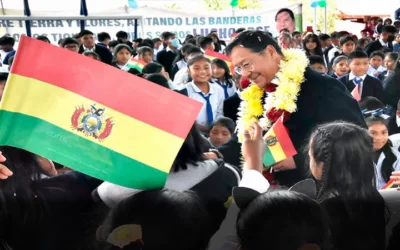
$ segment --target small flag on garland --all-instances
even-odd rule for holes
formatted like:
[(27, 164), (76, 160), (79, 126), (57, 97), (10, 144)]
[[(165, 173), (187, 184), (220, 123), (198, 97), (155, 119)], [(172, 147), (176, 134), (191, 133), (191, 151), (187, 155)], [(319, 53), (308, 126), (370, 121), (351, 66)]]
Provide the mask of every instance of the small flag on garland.
[(275, 123), (269, 130), (264, 137), (267, 146), (266, 151), (264, 155), (263, 162), (265, 166), (269, 166), (293, 156), (297, 154), (297, 152), (291, 140), (286, 128), (283, 123), (282, 119), (278, 119)]

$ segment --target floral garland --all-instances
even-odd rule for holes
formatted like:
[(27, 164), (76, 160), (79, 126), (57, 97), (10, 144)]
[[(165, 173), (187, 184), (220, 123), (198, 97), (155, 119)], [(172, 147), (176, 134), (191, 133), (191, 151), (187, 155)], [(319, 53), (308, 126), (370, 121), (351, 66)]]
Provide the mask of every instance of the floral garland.
[[(237, 129), (238, 133), (239, 141), (242, 142), (244, 132), (251, 124), (254, 121), (258, 122), (264, 131), (267, 131), (281, 116), (285, 120), (289, 119), (290, 115), (296, 111), (297, 107), (296, 103), (298, 94), (299, 94), (301, 85), (304, 81), (304, 73), (309, 63), (307, 56), (302, 50), (296, 49), (283, 50), (283, 58), (280, 62), (279, 69), (274, 80), (265, 89), (262, 89), (255, 84), (252, 84), (241, 93), (242, 102), (239, 109)], [(265, 91), (267, 92), (267, 97), (265, 98), (264, 107), (263, 108), (262, 99)], [(263, 118), (259, 119), (260, 115)]]

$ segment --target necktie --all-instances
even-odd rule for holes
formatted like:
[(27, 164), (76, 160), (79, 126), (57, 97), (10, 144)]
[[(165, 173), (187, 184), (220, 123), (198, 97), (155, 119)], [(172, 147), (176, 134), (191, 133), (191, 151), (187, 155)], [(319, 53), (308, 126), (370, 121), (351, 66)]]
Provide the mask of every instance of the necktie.
[(353, 81), (356, 85), (358, 89), (359, 93), (362, 93), (360, 92), (361, 88), (361, 84), (363, 80), (361, 79), (363, 78), (355, 77), (353, 80)]
[(229, 96), (228, 91), (228, 86), (229, 85), (223, 84), (218, 80), (216, 80), (216, 83), (224, 89), (225, 98), (226, 100)]
[(210, 125), (211, 125), (213, 121), (213, 113), (211, 104), (210, 100), (211, 94), (207, 95), (207, 96), (202, 93), (203, 92), (198, 92), (198, 94), (202, 96), (206, 101), (207, 120), (209, 126)]

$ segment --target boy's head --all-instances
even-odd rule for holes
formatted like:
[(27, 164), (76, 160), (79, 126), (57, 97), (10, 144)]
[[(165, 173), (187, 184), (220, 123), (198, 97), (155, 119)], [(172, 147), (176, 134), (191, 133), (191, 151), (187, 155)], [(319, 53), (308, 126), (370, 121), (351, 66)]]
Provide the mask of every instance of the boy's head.
[(64, 39), (61, 45), (64, 48), (71, 51), (75, 52), (79, 52), (79, 46), (80, 46), (78, 41), (73, 38), (67, 38), (65, 39)]
[(7, 73), (0, 73), (0, 101), (1, 101), (5, 86), (7, 79), (9, 74)]
[(111, 39), (110, 35), (109, 34), (105, 32), (102, 32), (98, 34), (97, 37), (98, 41), (103, 44), (107, 46), (108, 46)]
[(340, 38), (340, 46), (342, 50), (342, 52), (346, 55), (348, 55), (352, 53), (355, 49), (356, 43), (353, 37), (349, 36), (344, 36)]
[(214, 42), (212, 38), (208, 37), (201, 37), (199, 40), (199, 44), (202, 49), (205, 50), (212, 50), (212, 52), (215, 48)]
[(340, 33), (338, 32), (333, 32), (331, 35), (331, 43), (335, 46), (339, 46), (340, 38)]
[(333, 66), (332, 66), (334, 71), (337, 76), (341, 77), (347, 74), (349, 70), (348, 59), (346, 56), (340, 56), (336, 58), (335, 58), (333, 62)]
[(302, 45), (302, 36), (300, 32), (296, 31), (292, 33), (292, 36), (296, 43), (300, 45), (301, 43)]
[(329, 47), (331, 44), (331, 37), (327, 34), (321, 34), (320, 33), (319, 38), (321, 45), (321, 47), (324, 48)]
[(325, 67), (325, 63), (323, 58), (320, 56), (311, 56), (309, 57), (310, 67), (313, 69), (322, 73), (327, 73), (327, 68)]
[(116, 46), (118, 46), (120, 43), (118, 41), (114, 40), (112, 41), (110, 41), (109, 44), (109, 49), (112, 54)]
[(1, 49), (5, 52), (9, 52), (13, 50), (13, 45), (14, 47), (15, 42), (14, 38), (13, 38), (9, 36), (4, 36), (0, 38), (0, 45)]
[(120, 31), (116, 33), (116, 35), (118, 42), (123, 43), (128, 42), (128, 33), (124, 31)]
[(146, 63), (151, 63), (153, 60), (154, 52), (152, 48), (145, 46), (141, 47), (138, 50), (139, 59), (145, 62)]
[(375, 52), (371, 53), (369, 61), (372, 68), (377, 69), (383, 64), (384, 56), (383, 52), (379, 51), (373, 51)]
[(363, 76), (368, 72), (369, 66), (369, 61), (368, 56), (365, 52), (361, 51), (356, 51), (352, 53), (351, 53), (348, 58), (350, 70), (351, 70), (352, 74), (358, 77), (362, 77)]
[(82, 38), (81, 38), (83, 46), (86, 48), (91, 49), (95, 46), (95, 42), (94, 35), (91, 31), (87, 30), (83, 30), (80, 34)]
[(156, 38), (152, 39), (152, 40), (154, 44), (154, 49), (158, 50), (162, 43), (161, 39), (159, 38)]
[(375, 97), (374, 97), (369, 96), (364, 98), (359, 102), (359, 106), (361, 110), (367, 110), (372, 111), (370, 110), (384, 109), (385, 107), (385, 106), (380, 100)]
[(394, 41), (397, 33), (397, 29), (393, 26), (391, 25), (387, 25), (382, 27), (382, 30), (380, 38), (385, 42), (389, 42), (390, 43)]

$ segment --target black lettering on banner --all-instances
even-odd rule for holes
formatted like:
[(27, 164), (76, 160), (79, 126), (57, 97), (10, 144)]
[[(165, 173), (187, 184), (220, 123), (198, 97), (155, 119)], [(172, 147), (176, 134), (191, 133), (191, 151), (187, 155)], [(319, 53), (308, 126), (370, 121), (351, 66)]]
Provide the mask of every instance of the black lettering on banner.
[(106, 25), (106, 20), (102, 19), (104, 20), (98, 20), (98, 26), (103, 27), (107, 26)]
[(31, 27), (33, 28), (37, 28), (38, 26), (38, 25), (36, 20), (32, 20), (31, 23)]
[(44, 20), (39, 20), (38, 22), (38, 26), (41, 27), (46, 27), (46, 21)]
[(24, 27), (24, 22), (22, 20), (18, 20), (19, 27)]
[(63, 27), (63, 22), (60, 20), (55, 20), (55, 27)]
[(71, 37), (71, 34), (67, 33), (64, 33), (62, 36), (62, 38), (65, 38), (63, 39)]
[[(66, 20), (66, 22), (67, 22), (69, 27), (72, 27), (72, 24), (73, 20)], [(75, 21), (77, 22), (77, 27), (79, 27), (79, 21)]]
[(47, 27), (55, 27), (54, 20), (47, 20)]
[(121, 21), (119, 20), (114, 20), (115, 26), (119, 27), (120, 25), (121, 27)]
[(51, 33), (52, 38), (53, 36), (53, 41), (57, 41), (60, 39), (57, 39), (58, 35), (57, 33)]
[[(132, 26), (133, 28), (134, 24), (134, 20), (132, 19), (128, 19), (127, 22), (127, 26), (130, 27)], [(150, 18), (145, 18), (148, 19)]]

